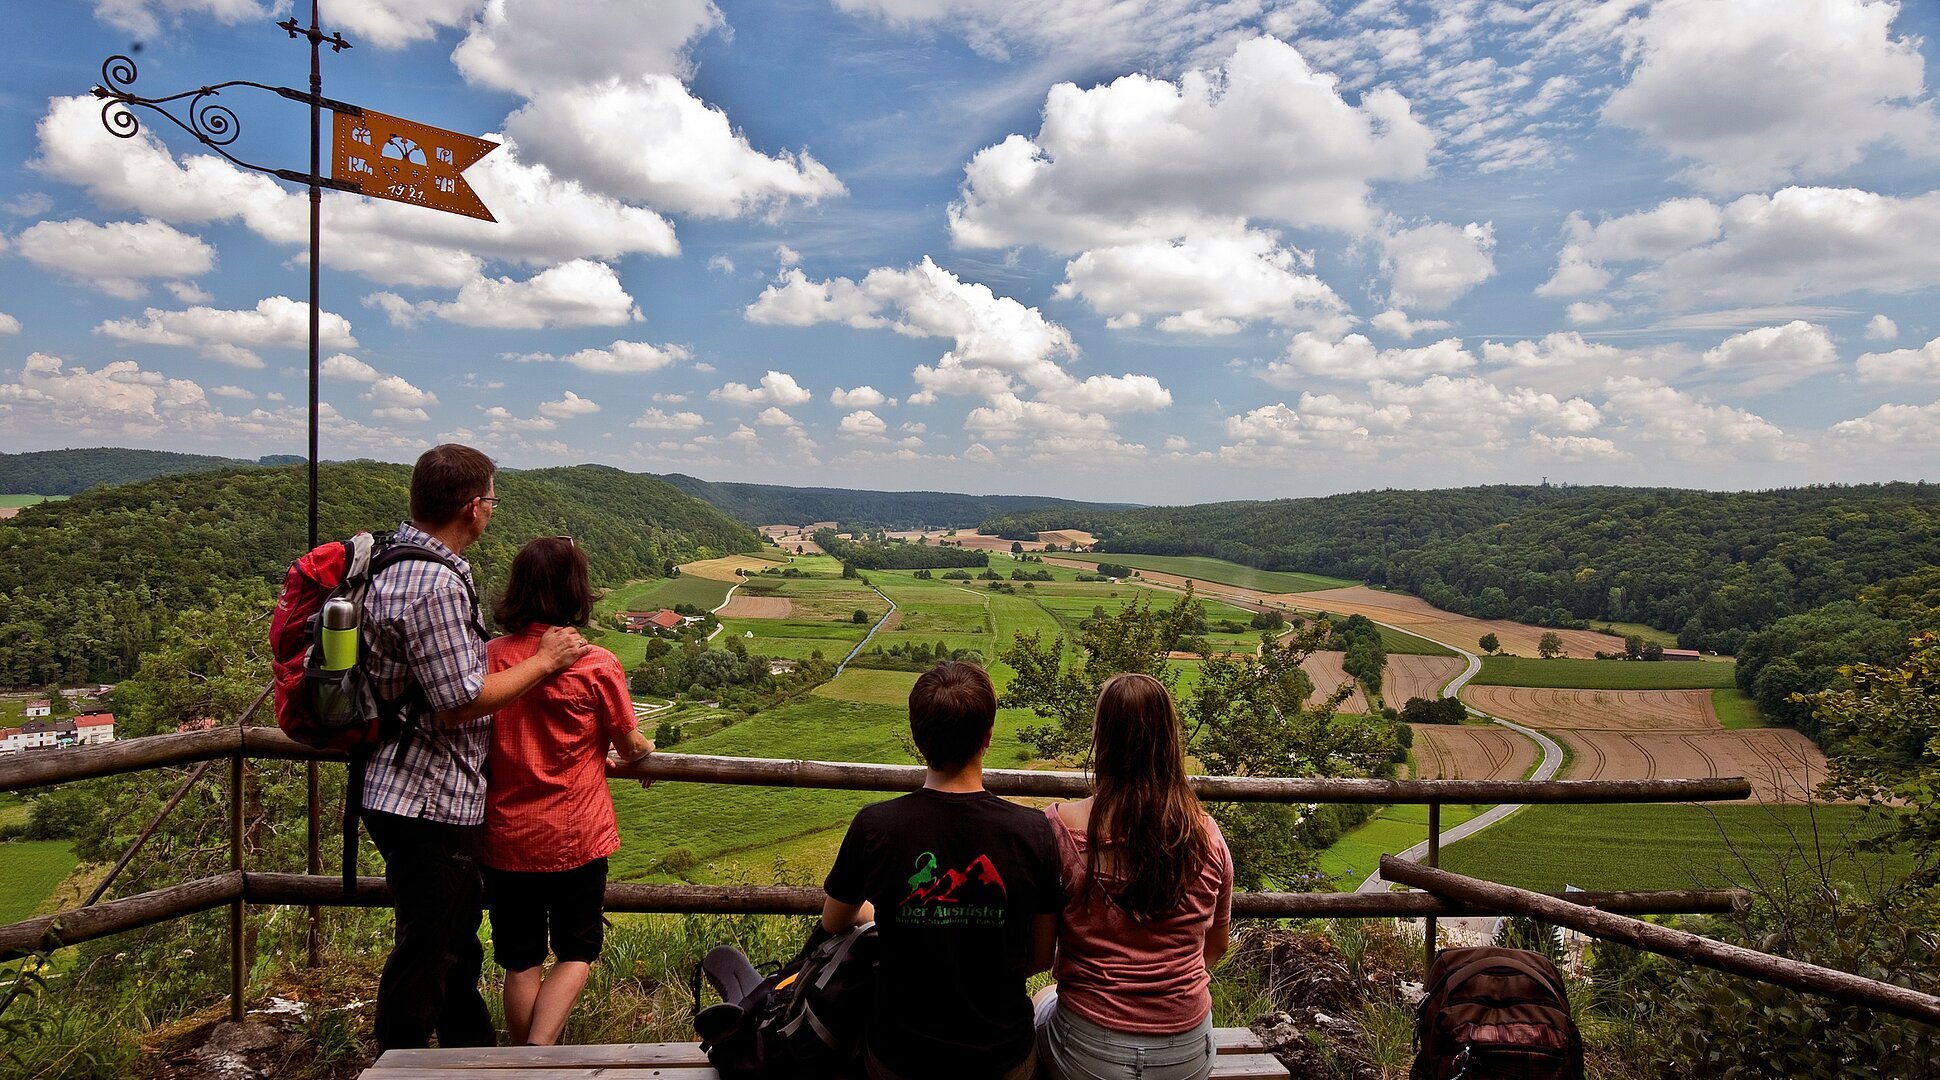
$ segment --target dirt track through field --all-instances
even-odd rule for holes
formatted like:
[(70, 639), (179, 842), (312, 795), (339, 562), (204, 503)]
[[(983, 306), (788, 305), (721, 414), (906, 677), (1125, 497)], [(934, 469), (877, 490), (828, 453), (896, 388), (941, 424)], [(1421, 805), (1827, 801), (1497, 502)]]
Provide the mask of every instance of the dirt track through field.
[(1479, 620), (1437, 608), (1420, 598), (1358, 586), (1339, 589), (1293, 594), (1279, 594), (1269, 598), (1306, 610), (1323, 609), (1341, 614), (1362, 614), (1375, 621), (1397, 626), (1439, 642), (1470, 651), (1476, 650), (1481, 635), (1495, 633), (1504, 652), (1524, 656), (1537, 656), (1541, 635), (1554, 631), (1562, 640), (1566, 656), (1588, 659), (1597, 651), (1621, 650), (1621, 639), (1590, 631), (1548, 629), (1505, 620)]
[(1498, 727), (1412, 725), (1415, 734), (1414, 751), (1417, 779), (1470, 779), (1519, 780), (1537, 760), (1537, 748), (1531, 740)]
[(1489, 686), (1465, 687), (1461, 697), (1480, 711), (1528, 726), (1549, 729), (1591, 729), (1611, 731), (1720, 730), (1711, 690), (1613, 690), (1549, 689)]
[(717, 614), (721, 618), (770, 619), (787, 619), (792, 613), (792, 602), (786, 598), (767, 596), (752, 596), (737, 592)]
[(1814, 787), (1826, 777), (1828, 768), (1824, 753), (1803, 734), (1788, 727), (1731, 731), (1715, 730), (1707, 732), (1562, 730), (1555, 732), (1577, 755), (1568, 779), (1642, 779), (1744, 776), (1752, 784), (1754, 802), (1807, 802)]

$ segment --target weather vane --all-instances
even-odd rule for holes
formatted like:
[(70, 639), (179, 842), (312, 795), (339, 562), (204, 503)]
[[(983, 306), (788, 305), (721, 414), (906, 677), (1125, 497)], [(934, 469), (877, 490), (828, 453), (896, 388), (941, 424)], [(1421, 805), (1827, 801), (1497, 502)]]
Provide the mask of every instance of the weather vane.
[[(111, 134), (128, 140), (142, 131), (135, 107), (159, 114), (235, 166), (306, 186), (310, 192), (309, 321), (309, 546), (318, 544), (317, 477), (318, 466), (321, 191), (328, 188), (492, 221), (496, 219), (461, 174), (500, 144), (373, 111), (323, 96), (320, 60), (324, 45), (334, 54), (353, 47), (339, 32), (325, 35), (319, 25), (318, 0), (313, 0), (307, 28), (292, 17), (275, 25), (291, 38), (308, 40), (311, 56), (310, 91), (236, 79), (159, 97), (142, 96), (131, 89), (139, 74), (135, 61), (127, 55), (112, 55), (102, 64), (102, 83), (92, 88), (92, 95), (103, 100), (102, 123)], [(245, 160), (229, 150), (241, 134), (238, 116), (218, 99), (223, 91), (237, 88), (262, 90), (310, 106), (310, 158), (308, 172), (268, 166)], [(322, 172), (322, 112), (334, 116), (330, 175)]]

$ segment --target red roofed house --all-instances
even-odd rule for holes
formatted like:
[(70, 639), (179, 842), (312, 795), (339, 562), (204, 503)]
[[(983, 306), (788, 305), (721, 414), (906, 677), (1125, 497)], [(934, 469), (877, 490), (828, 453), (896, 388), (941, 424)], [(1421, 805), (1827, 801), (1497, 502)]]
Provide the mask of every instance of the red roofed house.
[(632, 632), (644, 632), (651, 629), (666, 630), (677, 629), (686, 621), (684, 617), (672, 610), (664, 608), (654, 612), (627, 612), (621, 614), (623, 629)]
[(79, 744), (90, 744), (109, 743), (115, 741), (114, 725), (116, 720), (113, 714), (104, 712), (81, 714), (74, 719), (75, 731), (75, 741)]

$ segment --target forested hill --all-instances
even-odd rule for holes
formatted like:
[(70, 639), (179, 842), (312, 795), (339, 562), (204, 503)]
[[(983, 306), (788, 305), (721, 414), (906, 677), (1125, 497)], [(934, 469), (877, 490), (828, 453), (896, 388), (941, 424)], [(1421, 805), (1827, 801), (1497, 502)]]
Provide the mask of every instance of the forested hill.
[(297, 459), (274, 455), (254, 461), (214, 456), (122, 448), (87, 448), (0, 454), (0, 494), (72, 495), (97, 486), (132, 483), (160, 476), (213, 471), (260, 465), (287, 464)]
[(1788, 615), (1857, 595), (1860, 589), (1940, 562), (1940, 485), (1884, 484), (1732, 493), (1633, 488), (1487, 487), (1433, 491), (1378, 491), (1320, 498), (1077, 514), (1048, 511), (987, 520), (984, 528), (1004, 533), (1079, 527), (1101, 537), (1106, 551), (1211, 555), (1268, 569), (1306, 571), (1358, 579), (1409, 591), (1460, 613), (1557, 625), (1584, 619), (1641, 622), (1678, 633), (1684, 645), (1733, 652), (1746, 634)]
[[(168, 476), (134, 484), (90, 490), (68, 501), (32, 506), (0, 525), (0, 685), (115, 679), (130, 673), (140, 654), (177, 612), (207, 606), (221, 594), (279, 584), (286, 567), (305, 548), (306, 470), (299, 466)], [(596, 585), (663, 575), (669, 564), (758, 548), (754, 532), (652, 477), (595, 466), (529, 472), (502, 471), (497, 478), (498, 507), (489, 533), (467, 553), (487, 599), (501, 586), (513, 553), (531, 536), (570, 534), (587, 550)], [(320, 532), (325, 539), (343, 538), (358, 530), (395, 528), (408, 506), (408, 465), (355, 462), (325, 465), (320, 474)]]
[(1083, 514), (1133, 508), (1133, 504), (1085, 503), (1040, 496), (1006, 495), (972, 495), (925, 491), (890, 492), (828, 488), (800, 488), (750, 483), (710, 482), (681, 474), (666, 474), (659, 479), (749, 525), (804, 524), (826, 521), (900, 529), (927, 526), (971, 526), (994, 516), (1040, 511)]

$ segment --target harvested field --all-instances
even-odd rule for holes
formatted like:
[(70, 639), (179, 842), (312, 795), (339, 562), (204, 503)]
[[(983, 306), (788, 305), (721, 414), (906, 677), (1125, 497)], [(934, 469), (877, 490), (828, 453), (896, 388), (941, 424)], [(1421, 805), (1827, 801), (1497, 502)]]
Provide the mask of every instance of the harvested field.
[[(1341, 667), (1345, 653), (1323, 651), (1312, 654), (1302, 665), (1315, 687), (1314, 701), (1323, 699), (1342, 685), (1353, 681)], [(1366, 713), (1369, 709), (1366, 699), (1357, 685), (1353, 692), (1336, 710), (1342, 713)]]
[(793, 603), (787, 598), (768, 596), (754, 596), (738, 591), (717, 614), (722, 618), (775, 619), (788, 619), (793, 611)]
[(1577, 755), (1568, 779), (1633, 779), (1744, 776), (1752, 783), (1754, 802), (1807, 802), (1813, 789), (1829, 772), (1823, 752), (1800, 732), (1786, 727), (1735, 731), (1685, 732), (1641, 732), (1566, 730), (1555, 732)]
[(680, 568), (682, 574), (731, 582), (740, 580), (736, 569), (745, 569), (752, 575), (779, 565), (777, 560), (741, 555), (726, 557), (683, 564)]
[(1471, 685), (1462, 690), (1463, 699), (1479, 710), (1527, 726), (1550, 729), (1594, 729), (1608, 731), (1720, 731), (1711, 690), (1563, 690)]
[(1038, 540), (1048, 543), (1055, 543), (1068, 548), (1076, 545), (1088, 548), (1097, 542), (1096, 537), (1087, 532), (1079, 530), (1059, 530), (1038, 533)]
[(0, 520), (4, 520), (9, 519), (17, 515), (20, 511), (22, 507), (10, 506), (0, 507)]
[(1538, 759), (1538, 748), (1533, 740), (1499, 727), (1412, 725), (1415, 735), (1413, 750), (1417, 779), (1465, 779), (1520, 780)]
[(1591, 631), (1550, 629), (1504, 620), (1482, 620), (1459, 615), (1433, 606), (1414, 596), (1356, 586), (1348, 588), (1270, 596), (1265, 599), (1307, 611), (1326, 610), (1344, 614), (1362, 614), (1373, 620), (1399, 626), (1439, 642), (1474, 653), (1482, 634), (1496, 633), (1504, 652), (1535, 657), (1542, 634), (1553, 632), (1561, 636), (1566, 656), (1585, 658), (1621, 647), (1620, 639)]
[(1389, 653), (1383, 676), (1383, 697), (1388, 704), (1398, 709), (1411, 698), (1417, 697), (1431, 700), (1439, 697), (1442, 686), (1465, 669), (1465, 663), (1461, 658)]

